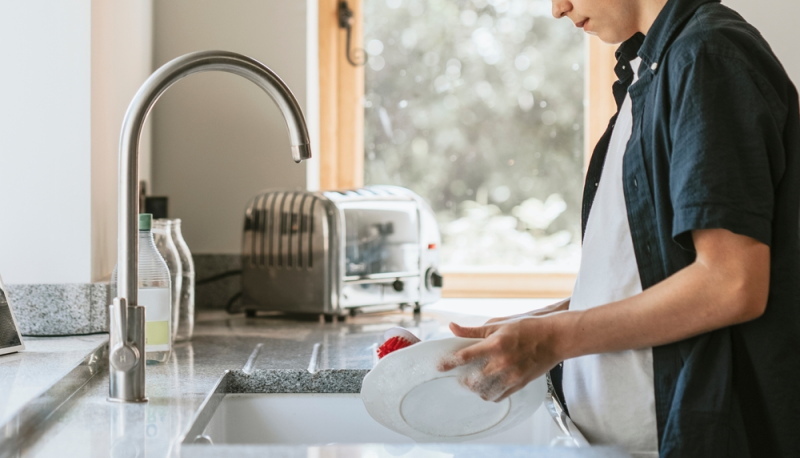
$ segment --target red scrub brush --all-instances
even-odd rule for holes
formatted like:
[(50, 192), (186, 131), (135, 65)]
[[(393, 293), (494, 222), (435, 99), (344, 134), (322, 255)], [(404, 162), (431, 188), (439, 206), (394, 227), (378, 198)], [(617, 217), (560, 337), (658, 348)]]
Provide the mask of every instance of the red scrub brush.
[(421, 340), (404, 328), (395, 327), (388, 330), (384, 333), (384, 343), (378, 347), (377, 352), (379, 359), (380, 359), (393, 352), (410, 346), (421, 341)]

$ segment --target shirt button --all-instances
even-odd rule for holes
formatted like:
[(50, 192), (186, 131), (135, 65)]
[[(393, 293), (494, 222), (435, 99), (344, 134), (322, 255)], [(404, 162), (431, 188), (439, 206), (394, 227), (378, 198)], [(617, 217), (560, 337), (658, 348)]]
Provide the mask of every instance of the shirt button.
[(651, 247), (648, 243), (648, 245), (646, 245), (646, 252), (649, 254), (651, 254)]
[(658, 70), (659, 64), (654, 62), (651, 66), (651, 70), (654, 71)]
[(595, 182), (594, 186), (597, 187), (598, 187), (599, 183), (600, 182)]
[(635, 188), (638, 188), (638, 180), (635, 178), (634, 177), (633, 183)]

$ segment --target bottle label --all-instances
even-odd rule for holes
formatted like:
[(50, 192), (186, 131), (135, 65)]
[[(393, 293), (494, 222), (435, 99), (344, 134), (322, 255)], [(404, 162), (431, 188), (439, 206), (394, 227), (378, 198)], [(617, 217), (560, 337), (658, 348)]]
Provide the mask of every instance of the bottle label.
[(157, 346), (165, 345), (168, 349), (169, 339), (169, 321), (146, 321), (146, 350), (153, 350)]
[(146, 351), (150, 352), (155, 351), (169, 351), (170, 347), (170, 320), (171, 300), (169, 288), (147, 288), (138, 290), (138, 299), (139, 305), (145, 306), (146, 325), (145, 330), (146, 346)]

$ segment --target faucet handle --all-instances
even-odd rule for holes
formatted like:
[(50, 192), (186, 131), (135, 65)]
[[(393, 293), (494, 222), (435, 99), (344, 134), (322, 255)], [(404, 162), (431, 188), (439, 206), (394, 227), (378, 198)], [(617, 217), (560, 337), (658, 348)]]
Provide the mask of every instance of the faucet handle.
[(125, 372), (131, 370), (137, 363), (140, 356), (138, 349), (130, 345), (128, 337), (127, 326), (127, 299), (118, 297), (113, 299), (112, 314), (112, 332), (115, 331), (117, 337), (114, 342), (109, 357), (111, 365), (117, 370)]
[(116, 370), (126, 372), (136, 366), (139, 356), (138, 350), (134, 347), (123, 343), (118, 343), (110, 354), (110, 360), (111, 364)]
[(123, 297), (117, 297), (113, 299), (113, 304), (111, 308), (115, 313), (112, 313), (110, 327), (112, 332), (116, 331), (117, 341), (122, 343), (123, 345), (128, 343), (127, 324), (127, 299)]

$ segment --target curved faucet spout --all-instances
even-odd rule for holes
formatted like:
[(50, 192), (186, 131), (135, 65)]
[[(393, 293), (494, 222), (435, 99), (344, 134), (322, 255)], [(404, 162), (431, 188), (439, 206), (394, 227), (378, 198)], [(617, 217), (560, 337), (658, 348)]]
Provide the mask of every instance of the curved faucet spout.
[[(110, 336), (110, 400), (125, 402), (139, 402), (145, 400), (144, 393), (144, 323), (136, 323), (139, 319), (144, 320), (144, 312), (129, 313), (138, 307), (138, 225), (139, 202), (138, 181), (139, 145), (142, 128), (153, 106), (163, 93), (176, 82), (190, 74), (209, 71), (221, 71), (235, 74), (248, 79), (264, 90), (278, 106), (285, 120), (290, 138), (293, 159), (297, 162), (311, 158), (310, 142), (306, 123), (301, 108), (287, 85), (271, 70), (260, 62), (239, 54), (223, 51), (203, 51), (184, 55), (165, 64), (149, 77), (135, 95), (125, 115), (120, 136), (119, 155), (118, 212), (118, 299), (110, 308), (111, 319)], [(135, 364), (131, 364), (131, 359), (135, 356)]]

